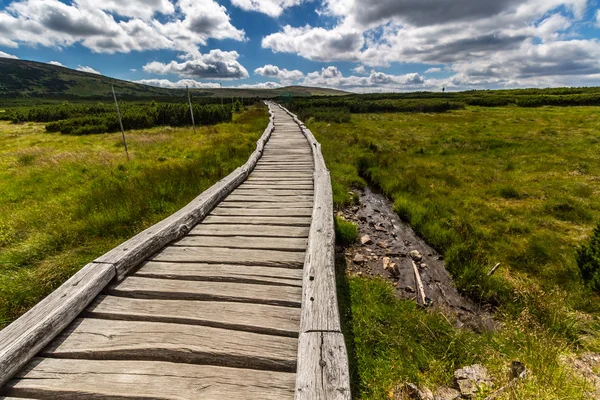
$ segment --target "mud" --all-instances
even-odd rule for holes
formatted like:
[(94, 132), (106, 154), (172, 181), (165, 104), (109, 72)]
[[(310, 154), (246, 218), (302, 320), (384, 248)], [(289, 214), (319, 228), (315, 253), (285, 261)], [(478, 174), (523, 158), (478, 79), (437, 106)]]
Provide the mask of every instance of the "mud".
[[(417, 287), (414, 270), (409, 253), (416, 249), (422, 256), (422, 260), (417, 263), (427, 299), (428, 306), (439, 309), (456, 321), (456, 327), (466, 327), (479, 331), (493, 330), (495, 325), (490, 313), (475, 303), (459, 294), (446, 268), (442, 257), (413, 231), (411, 227), (402, 221), (393, 210), (393, 203), (381, 194), (368, 187), (364, 190), (354, 192), (359, 194), (359, 204), (338, 213), (346, 219), (356, 223), (359, 229), (359, 243), (344, 250), (349, 273), (365, 276), (380, 276), (392, 282), (398, 297), (418, 301)], [(385, 261), (395, 263), (397, 267), (384, 269)], [(366, 235), (373, 243), (361, 244), (360, 239)]]

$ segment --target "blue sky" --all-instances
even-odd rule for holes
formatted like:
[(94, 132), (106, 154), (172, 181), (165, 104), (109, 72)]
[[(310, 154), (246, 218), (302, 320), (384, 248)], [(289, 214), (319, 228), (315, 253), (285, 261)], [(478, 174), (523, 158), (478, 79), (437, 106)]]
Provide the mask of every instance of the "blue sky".
[(380, 0), (374, 1), (344, 0), (0, 0), (0, 56), (55, 63), (123, 79), (167, 87), (249, 86), (268, 87), (295, 84), (330, 87), (359, 92), (397, 91), (518, 87), (581, 86), (600, 85), (600, 16), (597, 0)]

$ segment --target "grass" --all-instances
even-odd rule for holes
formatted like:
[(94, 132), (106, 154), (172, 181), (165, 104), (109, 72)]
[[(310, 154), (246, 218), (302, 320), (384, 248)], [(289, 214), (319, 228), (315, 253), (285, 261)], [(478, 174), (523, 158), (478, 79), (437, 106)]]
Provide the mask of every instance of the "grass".
[[(493, 306), (503, 327), (498, 333), (472, 338), (472, 350), (455, 353), (450, 346), (447, 360), (438, 350), (458, 333), (441, 327), (439, 315), (435, 318), (400, 301), (394, 301), (389, 310), (371, 310), (381, 306), (381, 300), (367, 299), (381, 292), (380, 283), (367, 283), (361, 278), (350, 278), (352, 318), (349, 329), (353, 330), (361, 398), (379, 399), (397, 383), (414, 379), (434, 386), (447, 383), (455, 366), (462, 366), (478, 359), (492, 370), (499, 382), (507, 382), (506, 366), (514, 359), (521, 359), (533, 372), (531, 378), (503, 397), (512, 399), (555, 398), (583, 398), (583, 386), (562, 360), (563, 355), (585, 349), (598, 350), (599, 297), (582, 283), (576, 263), (576, 251), (600, 219), (600, 139), (598, 135), (600, 116), (595, 107), (579, 107), (529, 109), (509, 106), (490, 108), (473, 107), (441, 114), (353, 114), (350, 123), (310, 122), (310, 127), (321, 143), (333, 180), (336, 206), (350, 205), (353, 201), (348, 191), (369, 182), (382, 189), (394, 202), (395, 211), (443, 255), (460, 291), (479, 302)], [(420, 336), (426, 357), (400, 357), (406, 351), (395, 352), (414, 335)], [(429, 336), (416, 332), (397, 335), (401, 323), (418, 324), (439, 333)], [(497, 261), (503, 264), (493, 277), (487, 277), (487, 272)], [(387, 350), (373, 353), (379, 341), (389, 343)], [(384, 337), (372, 342), (373, 331)]]
[(197, 135), (189, 128), (158, 128), (127, 132), (131, 161), (126, 161), (120, 133), (88, 136), (73, 136), (45, 133), (43, 124), (14, 125), (0, 121), (0, 247), (0, 329), (12, 321), (57, 287), (88, 262), (147, 227), (176, 211), (204, 190), (246, 161), (268, 122), (268, 115), (265, 106), (257, 106), (235, 116), (234, 122), (199, 128)]

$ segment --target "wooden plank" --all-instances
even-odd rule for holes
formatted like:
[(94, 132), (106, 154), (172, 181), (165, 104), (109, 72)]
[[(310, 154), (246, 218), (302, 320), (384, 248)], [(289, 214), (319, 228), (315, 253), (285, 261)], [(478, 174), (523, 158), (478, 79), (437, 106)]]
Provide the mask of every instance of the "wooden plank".
[(265, 209), (257, 208), (239, 208), (217, 207), (212, 211), (210, 215), (221, 216), (253, 216), (276, 217), (274, 216), (283, 217), (296, 217), (301, 216), (310, 218), (312, 214), (312, 208), (263, 208)]
[(288, 307), (299, 307), (301, 298), (301, 288), (297, 287), (239, 283), (161, 279), (146, 278), (137, 276), (129, 276), (119, 284), (108, 289), (110, 294), (122, 296), (147, 299), (184, 300), (197, 300), (220, 301), (264, 304)]
[(277, 197), (282, 196), (313, 196), (313, 188), (307, 189), (290, 189), (292, 188), (285, 189), (283, 188), (278, 190), (276, 189), (268, 189), (264, 188), (260, 189), (247, 188), (243, 187), (238, 187), (234, 192), (234, 194), (239, 195), (244, 195), (248, 196), (252, 195), (265, 196), (265, 195)]
[(242, 265), (248, 265), (269, 266), (289, 268), (302, 268), (304, 259), (304, 253), (287, 251), (267, 250), (237, 249), (233, 252), (231, 249), (212, 247), (167, 247), (149, 259), (156, 261), (179, 262), (227, 263)]
[(108, 320), (90, 318), (76, 320), (57, 339), (44, 349), (41, 355), (54, 358), (147, 360), (152, 361), (163, 361), (221, 366), (291, 372), (295, 372), (298, 341), (294, 338), (231, 330), (198, 325), (138, 321)]
[(265, 182), (261, 183), (246, 183), (237, 188), (240, 189), (247, 189), (270, 190), (291, 190), (289, 189), (296, 190), (313, 190), (313, 186), (312, 182), (302, 185), (298, 184), (288, 183), (284, 185), (279, 184), (275, 182)]
[(241, 226), (220, 224), (222, 225), (207, 225), (201, 224), (193, 228), (189, 235), (208, 235), (231, 236), (246, 236), (251, 237), (256, 236), (277, 237), (275, 238), (288, 237), (296, 237), (307, 238), (309, 233), (309, 227), (276, 226), (272, 225), (268, 226), (259, 226), (243, 225)]
[(348, 360), (343, 335), (338, 332), (310, 332), (300, 334), (298, 353), (298, 366), (296, 380), (295, 400), (351, 400), (349, 372), (348, 367)]
[(0, 387), (21, 368), (41, 349), (45, 346), (69, 324), (90, 302), (106, 285), (115, 275), (115, 270), (113, 266), (108, 264), (88, 264), (62, 285), (21, 317), (0, 332)]
[(250, 186), (253, 185), (263, 185), (282, 186), (291, 185), (289, 186), (300, 185), (313, 187), (313, 179), (299, 178), (292, 179), (286, 180), (281, 180), (277, 178), (261, 178), (249, 177), (242, 185)]
[(296, 251), (305, 251), (307, 246), (307, 239), (303, 238), (280, 238), (277, 240), (268, 237), (216, 236), (187, 236), (172, 244), (174, 246), (197, 247), (220, 247), (232, 249), (252, 249), (273, 250)]
[(279, 217), (257, 216), (220, 216), (208, 216), (202, 224), (222, 224), (255, 225), (269, 225), (292, 226), (303, 226), (310, 227), (311, 223), (310, 217), (299, 216), (291, 217)]
[(104, 319), (172, 323), (209, 326), (219, 328), (290, 337), (297, 337), (300, 320), (300, 310), (296, 308), (266, 305), (229, 302), (174, 300), (139, 299), (122, 297), (106, 296), (99, 296), (86, 312), (85, 316)]
[(299, 195), (293, 196), (263, 196), (236, 194), (234, 193), (228, 196), (227, 200), (233, 202), (233, 201), (242, 202), (261, 202), (292, 203), (312, 201), (313, 196), (303, 196)]
[(10, 382), (6, 389), (10, 395), (26, 396), (38, 396), (45, 399), (86, 399), (93, 400), (116, 399), (166, 399), (239, 400), (256, 399), (271, 400), (292, 399), (295, 375), (291, 373), (236, 369), (212, 366), (183, 364), (164, 362), (133, 361), (47, 359), (37, 358), (18, 376), (23, 379)]
[(182, 263), (174, 263), (149, 261), (132, 276), (137, 276), (168, 279), (191, 280), (220, 281), (225, 282), (282, 284), (290, 286), (302, 286), (302, 271), (297, 269), (256, 266), (248, 266), (224, 264)]
[(312, 201), (308, 202), (286, 203), (278, 204), (280, 203), (270, 203), (250, 202), (246, 203), (240, 202), (234, 202), (224, 201), (219, 204), (218, 208), (221, 209), (227, 208), (244, 209), (308, 209), (312, 210), (313, 205)]

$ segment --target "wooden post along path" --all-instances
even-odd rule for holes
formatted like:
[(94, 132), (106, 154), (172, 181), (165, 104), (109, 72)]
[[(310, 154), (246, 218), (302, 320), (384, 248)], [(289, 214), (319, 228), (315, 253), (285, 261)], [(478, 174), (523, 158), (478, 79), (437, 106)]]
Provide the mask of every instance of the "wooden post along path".
[(269, 102), (271, 120), (249, 161), (192, 201), (189, 205), (90, 263), (57, 290), (0, 333), (0, 396), (34, 399), (109, 398), (194, 399), (298, 399), (350, 399), (348, 361), (340, 325), (335, 286), (333, 212), (331, 182), (317, 141), (297, 118), (279, 106)]

